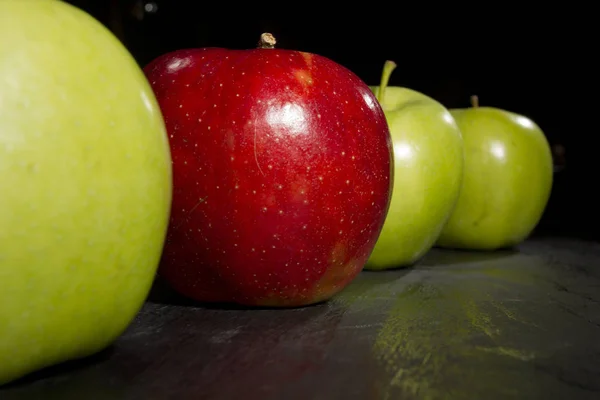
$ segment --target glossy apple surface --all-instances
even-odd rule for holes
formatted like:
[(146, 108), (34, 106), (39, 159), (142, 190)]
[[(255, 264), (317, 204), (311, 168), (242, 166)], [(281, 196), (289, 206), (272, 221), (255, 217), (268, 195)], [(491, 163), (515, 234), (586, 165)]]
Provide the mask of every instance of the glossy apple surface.
[(387, 87), (390, 74), (397, 66), (389, 60), (384, 66), (381, 85), (372, 88), (384, 110), (392, 137), (395, 161), (394, 185), (390, 208), (383, 228), (374, 250), (365, 268), (375, 270), (402, 267), (412, 265), (425, 255), (433, 246), (450, 215), (458, 199), (463, 171), (463, 146), (460, 130), (447, 109), (437, 101), (419, 92), (403, 87)]
[(326, 300), (344, 288), (362, 269), (376, 242), (388, 210), (393, 176), (390, 137), (384, 114), (369, 87), (352, 72), (325, 57), (293, 50), (271, 48), (263, 42), (259, 48), (244, 50), (214, 48), (179, 50), (159, 57), (144, 68), (157, 97), (166, 121), (173, 156), (174, 192), (172, 215), (160, 275), (175, 289), (186, 296), (205, 302), (230, 302), (253, 306), (299, 306)]
[(171, 161), (164, 123), (152, 91), (141, 70), (127, 51), (101, 24), (83, 12), (61, 1), (5, 1), (0, 2), (0, 358), (0, 385), (44, 367), (97, 352), (112, 343), (127, 327), (143, 304), (156, 273), (167, 228), (171, 197)]
[(472, 250), (491, 250), (514, 246), (527, 238), (541, 219), (550, 196), (553, 179), (553, 165), (550, 147), (544, 133), (536, 123), (522, 115), (492, 107), (479, 107), (475, 103), (473, 108), (450, 110), (462, 132), (465, 145), (465, 172), (463, 184), (457, 205), (438, 241), (438, 246)]

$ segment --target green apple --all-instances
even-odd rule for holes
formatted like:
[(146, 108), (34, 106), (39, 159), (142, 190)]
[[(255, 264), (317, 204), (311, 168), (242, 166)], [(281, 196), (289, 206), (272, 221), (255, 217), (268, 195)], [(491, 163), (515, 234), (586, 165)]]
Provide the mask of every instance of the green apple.
[(79, 9), (58, 0), (2, 0), (0, 7), (0, 384), (7, 383), (44, 367), (95, 353), (111, 344), (129, 325), (144, 302), (154, 278), (163, 247), (170, 210), (172, 191), (171, 158), (163, 118), (149, 84), (133, 58), (115, 37), (97, 21)]
[(397, 65), (391, 61), (387, 61), (384, 66), (380, 87), (371, 87), (377, 97), (385, 113), (393, 142), (394, 156), (394, 183), (390, 208), (380, 236), (365, 268), (370, 270), (404, 267), (415, 263), (433, 246), (452, 211), (458, 199), (463, 172), (463, 147), (461, 133), (454, 120), (447, 109), (437, 101), (419, 92), (403, 87), (387, 87), (390, 75)]
[(514, 246), (527, 238), (539, 222), (549, 199), (553, 180), (553, 164), (550, 146), (540, 127), (527, 117), (493, 107), (478, 107), (477, 97), (473, 97), (473, 108), (450, 110), (462, 131), (465, 148), (465, 173), (460, 196), (454, 211), (437, 242), (440, 247), (474, 250), (491, 250)]

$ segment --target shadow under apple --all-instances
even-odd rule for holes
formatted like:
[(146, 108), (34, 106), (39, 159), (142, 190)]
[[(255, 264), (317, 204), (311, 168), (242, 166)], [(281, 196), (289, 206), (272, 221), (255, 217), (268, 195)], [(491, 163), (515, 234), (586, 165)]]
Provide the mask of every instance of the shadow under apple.
[[(107, 348), (87, 357), (68, 361), (41, 369), (0, 387), (0, 399), (5, 400), (42, 399), (47, 400), (81, 400), (83, 393), (89, 400), (113, 399), (122, 398), (123, 391), (118, 387), (106, 384), (107, 373), (97, 369), (97, 366), (107, 362), (114, 355), (115, 349), (113, 344)], [(90, 387), (95, 389), (89, 392)]]
[(418, 263), (419, 266), (428, 266), (426, 267), (462, 264), (467, 264), (493, 261), (497, 261), (505, 258), (514, 256), (519, 254), (518, 248), (510, 248), (493, 251), (473, 251), (446, 249), (443, 249), (435, 247), (428, 252)]
[[(279, 307), (261, 306), (246, 306), (233, 303), (214, 303), (200, 302), (182, 295), (175, 290), (163, 279), (158, 274), (154, 281), (146, 301), (149, 303), (176, 306), (208, 309), (215, 310), (277, 310), (294, 309), (318, 306), (327, 303), (330, 299), (308, 305)], [(375, 285), (388, 283), (393, 280), (399, 279), (405, 274), (409, 272), (407, 268), (384, 271), (372, 271), (364, 270), (345, 288), (332, 298), (348, 297), (351, 292), (353, 297), (359, 292), (368, 290)]]
[(260, 306), (242, 305), (231, 302), (202, 302), (186, 297), (175, 290), (166, 282), (157, 275), (154, 281), (146, 301), (150, 303), (175, 306), (198, 308), (217, 310), (270, 310), (293, 309), (317, 306), (328, 301), (326, 300), (306, 305), (278, 307), (272, 306)]

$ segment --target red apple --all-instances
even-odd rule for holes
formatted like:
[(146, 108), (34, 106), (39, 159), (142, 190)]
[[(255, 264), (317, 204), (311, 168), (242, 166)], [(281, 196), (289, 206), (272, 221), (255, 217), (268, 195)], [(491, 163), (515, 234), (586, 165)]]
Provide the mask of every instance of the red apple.
[(175, 290), (188, 297), (205, 302), (229, 302), (252, 306), (301, 306), (326, 300), (347, 286), (362, 269), (374, 247), (388, 210), (393, 180), (392, 144), (384, 114), (372, 92), (364, 82), (346, 68), (322, 56), (296, 51), (274, 48), (274, 37), (264, 33), (258, 48), (243, 50), (208, 48), (179, 50), (158, 57), (144, 69), (156, 95), (166, 123), (173, 159), (174, 191), (170, 224), (159, 273)]

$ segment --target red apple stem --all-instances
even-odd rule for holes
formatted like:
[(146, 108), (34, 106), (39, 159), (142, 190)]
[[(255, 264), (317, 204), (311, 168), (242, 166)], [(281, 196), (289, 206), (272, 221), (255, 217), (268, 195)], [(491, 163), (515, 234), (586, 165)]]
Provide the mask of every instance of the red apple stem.
[(471, 106), (474, 108), (478, 108), (479, 106), (479, 99), (477, 95), (472, 95), (470, 98)]
[(390, 77), (392, 73), (397, 66), (396, 62), (389, 60), (387, 60), (384, 65), (381, 78), (380, 85), (378, 90), (377, 99), (380, 103), (383, 102), (385, 90), (388, 85)]
[(272, 49), (275, 47), (276, 41), (275, 37), (270, 33), (262, 33), (258, 44), (258, 48), (263, 49)]

